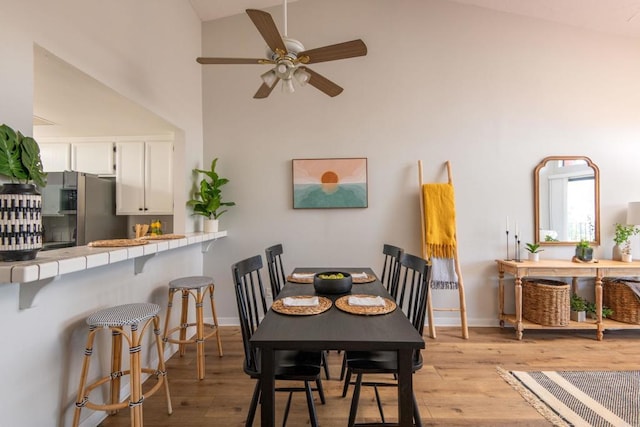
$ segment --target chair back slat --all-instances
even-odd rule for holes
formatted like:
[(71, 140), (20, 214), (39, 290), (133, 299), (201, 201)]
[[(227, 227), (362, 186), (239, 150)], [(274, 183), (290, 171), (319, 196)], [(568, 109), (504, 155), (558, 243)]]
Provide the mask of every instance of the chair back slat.
[(394, 299), (397, 298), (397, 287), (399, 279), (400, 270), (399, 261), (400, 257), (404, 251), (399, 247), (387, 244), (383, 244), (384, 261), (381, 279), (383, 285)]
[(428, 282), (429, 272), (429, 265), (423, 258), (410, 254), (404, 253), (400, 256), (399, 263), (401, 271), (401, 278), (398, 285), (400, 296), (396, 299), (396, 303), (405, 313), (412, 324), (421, 335), (423, 333), (426, 311), (427, 298), (429, 290)]
[(250, 340), (253, 334), (258, 327), (267, 310), (265, 295), (260, 269), (264, 268), (260, 254), (233, 264), (231, 268), (234, 282), (236, 298), (241, 329), (245, 356), (245, 368), (254, 371), (258, 371), (258, 358), (255, 351), (250, 344)]
[(268, 268), (272, 294), (273, 298), (277, 296), (286, 282), (286, 277), (284, 271), (282, 259), (283, 251), (283, 244), (278, 244), (267, 248), (265, 251), (267, 266)]

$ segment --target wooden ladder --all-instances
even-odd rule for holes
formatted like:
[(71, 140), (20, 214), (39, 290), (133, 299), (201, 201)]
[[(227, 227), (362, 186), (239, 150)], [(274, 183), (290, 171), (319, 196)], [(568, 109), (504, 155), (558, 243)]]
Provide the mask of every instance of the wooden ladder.
[[(459, 261), (457, 243), (457, 228), (456, 230), (456, 243), (454, 259), (455, 269), (458, 279), (459, 307), (455, 308), (433, 308), (431, 289), (428, 294), (427, 303), (427, 311), (429, 327), (429, 334), (431, 338), (436, 338), (436, 332), (433, 315), (433, 311), (460, 311), (462, 336), (465, 340), (469, 338), (467, 321), (466, 308), (463, 279)], [(423, 171), (422, 160), (418, 161), (420, 192), (421, 225), (422, 235), (422, 257), (427, 259), (426, 242), (425, 214), (424, 210), (423, 177)], [(451, 165), (450, 161), (446, 161), (448, 177), (448, 183), (453, 185)]]

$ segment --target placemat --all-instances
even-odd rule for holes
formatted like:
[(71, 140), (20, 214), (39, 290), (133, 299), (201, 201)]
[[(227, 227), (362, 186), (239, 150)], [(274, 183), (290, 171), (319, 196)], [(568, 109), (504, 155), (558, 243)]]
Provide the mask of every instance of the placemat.
[(395, 310), (397, 306), (395, 302), (390, 299), (382, 297), (385, 301), (385, 307), (379, 306), (355, 306), (349, 305), (348, 300), (350, 296), (363, 297), (370, 297), (373, 295), (367, 295), (359, 294), (357, 295), (346, 295), (336, 300), (335, 305), (341, 310), (352, 314), (363, 315), (377, 315), (390, 313)]
[(144, 240), (130, 239), (110, 239), (108, 240), (98, 240), (89, 242), (87, 246), (94, 247), (124, 247), (144, 245), (148, 243), (148, 242)]
[[(292, 283), (309, 284), (313, 284), (313, 277), (308, 277), (300, 278), (294, 277), (291, 275), (287, 277), (287, 281)], [(357, 284), (368, 283), (376, 281), (376, 276), (368, 273), (366, 278), (352, 278), (352, 283)], [(301, 272), (295, 274), (316, 274), (311, 272)]]
[(155, 235), (143, 236), (137, 239), (142, 240), (147, 240), (151, 241), (158, 240), (169, 240), (185, 238), (185, 235), (179, 234), (164, 234), (160, 235)]
[[(316, 306), (285, 306), (282, 298), (273, 302), (272, 309), (276, 312), (289, 315), (313, 315), (323, 313), (333, 306), (331, 300), (325, 297), (318, 296), (319, 304)], [(293, 298), (309, 298), (314, 296), (308, 295), (304, 296), (290, 297)]]

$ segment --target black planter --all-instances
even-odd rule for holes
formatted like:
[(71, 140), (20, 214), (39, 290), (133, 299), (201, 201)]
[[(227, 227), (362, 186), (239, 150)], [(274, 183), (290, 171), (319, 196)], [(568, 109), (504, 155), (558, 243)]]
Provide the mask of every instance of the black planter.
[(0, 261), (22, 261), (35, 259), (37, 253), (42, 247), (42, 221), (41, 217), (42, 205), (41, 195), (33, 184), (23, 184), (5, 183), (0, 190)]
[(575, 256), (579, 259), (583, 261), (591, 261), (593, 258), (593, 248), (589, 247), (576, 247)]

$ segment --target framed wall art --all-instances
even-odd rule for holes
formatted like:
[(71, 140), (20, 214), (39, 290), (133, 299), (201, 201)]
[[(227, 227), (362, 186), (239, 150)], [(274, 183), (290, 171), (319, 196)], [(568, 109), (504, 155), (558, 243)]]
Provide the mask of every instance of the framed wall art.
[(321, 159), (292, 159), (293, 177), (293, 205), (294, 209), (330, 208), (368, 208), (367, 158), (323, 158)]

